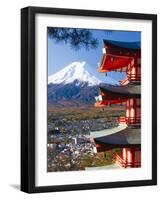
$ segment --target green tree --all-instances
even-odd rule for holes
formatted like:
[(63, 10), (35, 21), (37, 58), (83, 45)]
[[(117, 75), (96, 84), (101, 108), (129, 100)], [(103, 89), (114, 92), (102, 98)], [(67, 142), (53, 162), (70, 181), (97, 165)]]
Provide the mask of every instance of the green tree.
[(97, 48), (98, 44), (98, 39), (94, 37), (93, 36), (92, 32), (88, 29), (70, 28), (61, 28), (49, 27), (48, 30), (48, 34), (49, 38), (54, 39), (57, 43), (59, 42), (63, 42), (70, 45), (72, 49), (78, 50), (82, 47), (83, 47), (88, 50), (92, 48)]

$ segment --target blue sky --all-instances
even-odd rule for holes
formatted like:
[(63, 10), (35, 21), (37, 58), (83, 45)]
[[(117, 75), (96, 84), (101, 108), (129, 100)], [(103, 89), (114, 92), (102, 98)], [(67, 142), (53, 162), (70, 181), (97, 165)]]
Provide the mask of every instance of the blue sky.
[[(85, 61), (87, 64), (87, 70), (91, 72), (95, 75), (97, 76), (98, 71), (97, 73), (98, 64), (101, 60), (102, 55), (103, 39), (113, 40), (118, 41), (132, 42), (141, 41), (141, 32), (113, 31), (108, 33), (102, 30), (91, 30), (93, 35), (93, 36), (97, 38), (99, 43), (97, 48), (95, 49), (85, 50), (87, 49), (81, 48), (81, 49), (77, 51), (71, 48), (69, 45), (62, 42), (58, 43), (48, 37), (48, 75), (54, 74), (55, 73), (73, 62), (78, 61), (80, 62)], [(113, 72), (109, 73), (109, 76), (117, 80), (119, 80), (123, 78), (125, 76), (121, 73), (120, 73)]]

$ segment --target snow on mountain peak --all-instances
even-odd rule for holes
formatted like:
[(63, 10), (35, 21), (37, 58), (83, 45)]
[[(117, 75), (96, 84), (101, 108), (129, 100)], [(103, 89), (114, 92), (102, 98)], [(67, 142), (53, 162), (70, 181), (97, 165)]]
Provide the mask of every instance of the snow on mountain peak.
[[(74, 62), (69, 65), (65, 67), (61, 70), (54, 74), (49, 76), (48, 79), (48, 85), (49, 83), (58, 84), (66, 84), (71, 83), (77, 80), (78, 82), (77, 84), (84, 82), (86, 82), (88, 85), (89, 86), (99, 85), (102, 81), (96, 77), (94, 76), (86, 70), (86, 62), (84, 61), (82, 62)], [(113, 78), (112, 80), (114, 81)]]

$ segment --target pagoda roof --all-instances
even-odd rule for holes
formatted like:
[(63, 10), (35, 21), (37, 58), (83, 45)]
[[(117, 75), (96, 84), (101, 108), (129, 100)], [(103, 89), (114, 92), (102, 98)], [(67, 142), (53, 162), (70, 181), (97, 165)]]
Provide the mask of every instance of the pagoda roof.
[(121, 131), (127, 128), (127, 124), (121, 124), (118, 126), (110, 129), (106, 129), (99, 131), (91, 131), (90, 134), (94, 139), (100, 137), (102, 137), (113, 134), (119, 131)]
[(92, 132), (90, 133), (96, 143), (105, 145), (105, 144), (109, 146), (107, 147), (125, 147), (140, 146), (141, 144), (141, 129), (139, 128), (131, 128), (126, 125), (122, 124), (124, 125), (119, 125), (118, 127), (110, 129), (106, 129), (106, 130)]
[(133, 51), (137, 50), (140, 50), (141, 44), (141, 42), (140, 41), (132, 42), (127, 42), (119, 41), (107, 40), (103, 40), (105, 45), (107, 46), (110, 45), (111, 47), (115, 47), (119, 48), (117, 47), (124, 49), (131, 50), (135, 50)]
[(136, 97), (140, 98), (141, 94), (141, 86), (139, 85), (133, 84), (129, 84), (122, 86), (115, 86), (104, 84), (100, 84), (100, 88), (101, 94), (102, 92), (104, 96), (107, 97), (107, 100), (114, 99), (115, 99), (115, 97), (121, 98), (122, 97)]
[(132, 67), (135, 65), (137, 66), (138, 58), (139, 60), (141, 55), (140, 42), (122, 42), (118, 41), (104, 40), (104, 49), (105, 49), (102, 57), (100, 66), (98, 70), (100, 72), (118, 71), (122, 71), (126, 72)]
[(126, 56), (111, 54), (106, 53), (105, 55), (104, 53), (101, 61), (101, 64), (98, 70), (96, 71), (100, 72), (104, 72), (103, 73), (105, 72), (114, 71), (120, 71), (127, 72), (134, 63), (134, 58), (129, 56)]

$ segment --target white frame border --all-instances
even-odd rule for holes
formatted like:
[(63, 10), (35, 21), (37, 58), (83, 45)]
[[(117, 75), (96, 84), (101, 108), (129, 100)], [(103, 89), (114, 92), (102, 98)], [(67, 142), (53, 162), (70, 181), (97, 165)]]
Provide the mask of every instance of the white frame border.
[[(36, 117), (35, 126), (36, 129), (35, 134), (35, 184), (37, 186), (48, 186), (74, 184), (92, 183), (111, 182), (124, 181), (147, 180), (152, 178), (152, 112), (152, 20), (146, 20), (122, 19), (113, 18), (91, 17), (58, 15), (42, 14), (36, 14), (35, 41), (35, 64), (36, 68), (35, 87), (36, 94), (35, 105), (35, 119)], [(141, 31), (141, 50), (142, 55), (141, 59), (142, 73), (142, 95), (141, 100), (142, 104), (142, 137), (141, 135), (142, 144), (141, 157), (142, 167), (138, 168), (122, 170), (123, 169), (113, 170), (85, 171), (65, 172), (53, 172), (47, 173), (47, 27), (70, 27), (98, 29), (116, 30), (137, 31)]]

